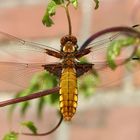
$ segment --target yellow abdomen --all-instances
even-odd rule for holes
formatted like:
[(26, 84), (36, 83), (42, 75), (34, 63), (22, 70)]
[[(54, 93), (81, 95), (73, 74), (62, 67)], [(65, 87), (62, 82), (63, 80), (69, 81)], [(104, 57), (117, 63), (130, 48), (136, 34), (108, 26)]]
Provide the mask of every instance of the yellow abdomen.
[(60, 110), (65, 120), (69, 121), (72, 118), (76, 111), (78, 97), (77, 92), (77, 79), (75, 69), (71, 68), (64, 68), (61, 75), (60, 84), (60, 92), (59, 90), (60, 98)]

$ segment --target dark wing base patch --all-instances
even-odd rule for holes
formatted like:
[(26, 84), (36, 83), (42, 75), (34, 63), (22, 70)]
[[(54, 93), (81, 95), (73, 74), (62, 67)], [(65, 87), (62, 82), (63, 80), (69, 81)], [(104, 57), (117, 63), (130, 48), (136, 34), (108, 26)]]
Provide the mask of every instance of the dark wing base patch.
[(90, 70), (92, 70), (93, 64), (82, 64), (78, 63), (77, 65), (76, 63), (75, 70), (76, 68), (77, 77), (81, 76), (82, 75)]
[(48, 64), (43, 66), (45, 70), (46, 70), (51, 73), (59, 77), (61, 76), (62, 66), (62, 64), (61, 63), (57, 63), (55, 64)]

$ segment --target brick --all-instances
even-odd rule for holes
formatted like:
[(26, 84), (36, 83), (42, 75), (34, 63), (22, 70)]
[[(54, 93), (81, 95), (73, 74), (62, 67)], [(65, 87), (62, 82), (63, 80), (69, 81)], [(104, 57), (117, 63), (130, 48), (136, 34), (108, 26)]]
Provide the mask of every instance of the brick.
[(124, 25), (131, 26), (134, 24), (139, 24), (134, 21), (132, 21), (132, 11), (134, 7), (133, 7), (135, 2), (131, 0), (125, 0), (121, 1), (121, 2), (117, 0), (118, 1), (101, 1), (100, 4), (100, 8), (95, 11), (93, 11), (92, 22), (93, 23), (91, 27), (91, 33), (97, 32), (97, 31), (114, 26), (120, 26)]
[[(22, 38), (37, 38), (35, 39), (50, 37), (62, 36), (68, 34), (67, 19), (63, 8), (59, 8), (58, 7), (56, 16), (53, 18), (54, 20), (55, 25), (54, 25), (50, 28), (45, 27), (42, 23), (42, 18), (44, 14), (46, 7), (43, 5), (38, 5), (34, 6), (25, 6), (12, 8), (6, 9), (1, 9), (0, 18), (0, 30), (16, 36)], [(70, 9), (71, 13), (73, 28), (73, 33), (74, 35), (78, 35), (80, 24), (81, 16), (80, 9), (76, 10), (72, 7)]]
[(91, 140), (95, 139), (100, 140), (122, 140), (126, 139), (129, 140), (136, 139), (134, 140), (139, 140), (139, 122), (140, 112), (139, 107), (114, 107), (114, 108), (106, 110), (103, 111), (101, 108), (88, 110), (89, 111), (85, 111), (79, 115), (78, 115), (76, 120), (73, 121), (73, 125), (70, 128), (70, 139), (75, 140), (78, 138), (78, 139), (83, 140)]

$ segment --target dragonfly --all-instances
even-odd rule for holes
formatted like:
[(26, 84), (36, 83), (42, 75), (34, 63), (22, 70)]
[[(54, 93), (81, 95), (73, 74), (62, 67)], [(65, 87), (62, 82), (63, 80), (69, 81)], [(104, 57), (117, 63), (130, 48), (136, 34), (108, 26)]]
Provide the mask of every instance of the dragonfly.
[[(53, 74), (57, 76), (59, 80), (59, 86), (55, 88), (49, 90), (45, 90), (25, 97), (21, 97), (13, 99), (6, 101), (0, 102), (0, 107), (19, 102), (28, 100), (46, 95), (51, 94), (58, 92), (59, 94), (59, 103), (60, 111), (62, 115), (61, 119), (59, 123), (53, 130), (57, 128), (60, 123), (63, 119), (66, 121), (70, 121), (76, 112), (77, 105), (78, 99), (78, 95), (77, 80), (82, 76), (89, 73), (96, 74), (96, 72), (101, 71), (109, 67), (108, 62), (106, 58), (107, 49), (110, 42), (131, 36), (139, 38), (140, 37), (140, 33), (134, 29), (140, 26), (137, 25), (132, 28), (130, 27), (114, 27), (106, 29), (96, 33), (91, 36), (80, 46), (78, 46), (77, 38), (72, 35), (66, 35), (60, 39), (60, 48), (59, 50), (49, 46), (38, 43), (23, 40), (7, 33), (0, 31), (0, 80), (16, 85), (24, 87), (28, 84), (27, 80), (36, 72), (47, 71), (51, 74)], [(129, 60), (138, 59), (133, 57), (134, 54), (138, 46), (131, 46), (125, 47), (115, 61), (116, 61), (117, 66), (121, 66)], [(88, 60), (85, 62), (81, 61), (81, 58)]]

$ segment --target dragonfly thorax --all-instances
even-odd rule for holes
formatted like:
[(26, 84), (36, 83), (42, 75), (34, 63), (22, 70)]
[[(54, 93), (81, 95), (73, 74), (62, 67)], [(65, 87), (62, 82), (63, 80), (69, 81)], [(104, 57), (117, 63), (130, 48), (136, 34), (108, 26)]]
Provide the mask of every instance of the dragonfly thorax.
[(76, 48), (75, 44), (74, 46), (72, 42), (68, 41), (62, 48), (62, 51), (66, 53), (70, 53), (75, 52)]
[(67, 50), (65, 51), (64, 49), (63, 57), (62, 61), (63, 67), (74, 67), (75, 63), (75, 53), (73, 53), (74, 51), (73, 49), (73, 52), (67, 52)]

